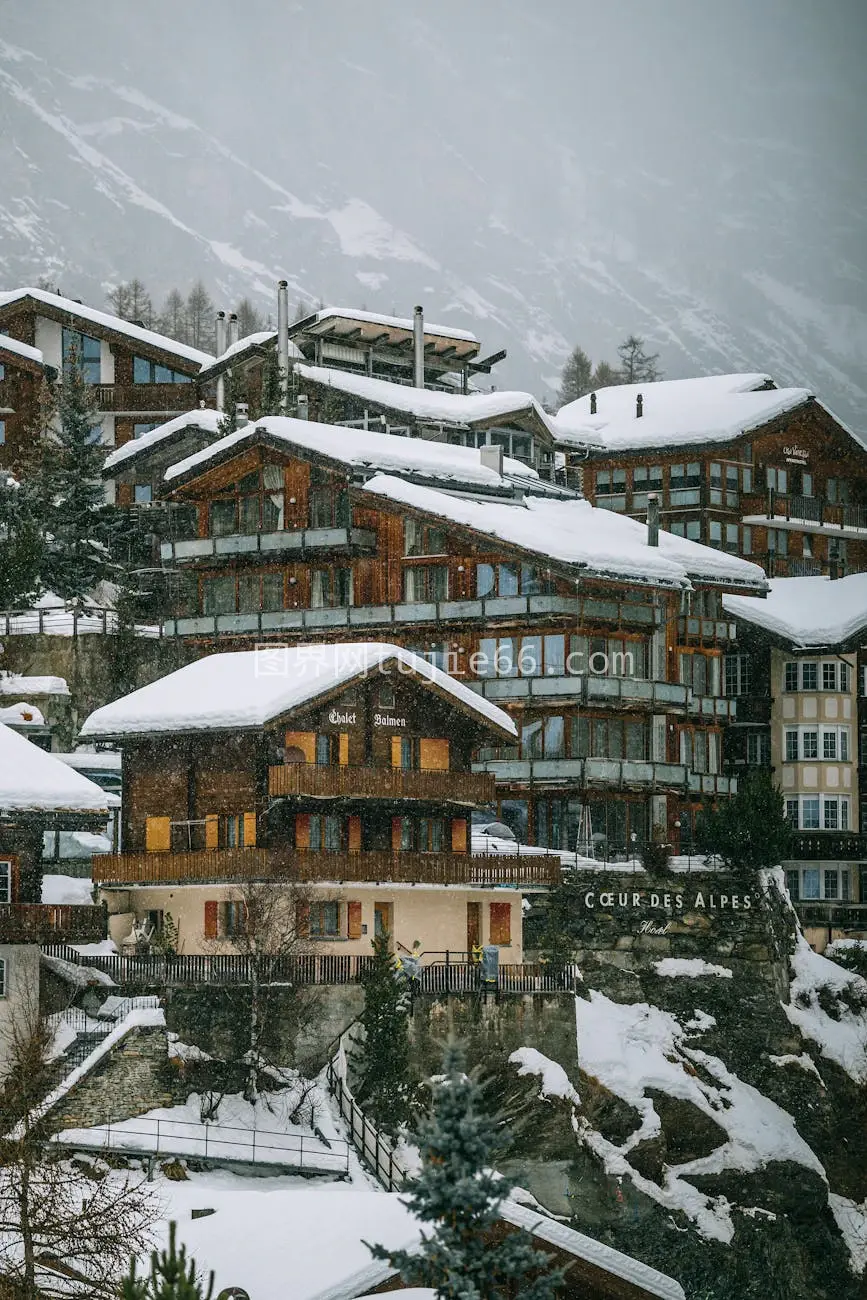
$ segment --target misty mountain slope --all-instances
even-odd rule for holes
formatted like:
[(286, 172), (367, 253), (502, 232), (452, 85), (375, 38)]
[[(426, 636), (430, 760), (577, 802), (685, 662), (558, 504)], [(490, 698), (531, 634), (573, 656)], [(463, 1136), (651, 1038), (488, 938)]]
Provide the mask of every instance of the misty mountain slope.
[(652, 18), (617, 0), (600, 14), (588, 4), (549, 3), (536, 14), (514, 0), (372, 11), (349, 0), (276, 6), (265, 0), (217, 16), (200, 0), (179, 7), (157, 0), (133, 22), (129, 9), (80, 0), (73, 14), (54, 0), (32, 10), (7, 1), (0, 8), (0, 279), (5, 287), (53, 274), (64, 292), (99, 303), (106, 285), (138, 273), (158, 296), (201, 275), (225, 304), (247, 292), (270, 311), (275, 278), (286, 276), (292, 296), (405, 313), (422, 300), (429, 315), (478, 330), (486, 349), (510, 349), (495, 380), (550, 393), (567, 350), (579, 340), (594, 356), (611, 356), (626, 331), (645, 333), (670, 376), (725, 369), (772, 370), (782, 382), (811, 383), (855, 427), (867, 428), (867, 289), (863, 267), (867, 213), (856, 147), (865, 114), (857, 53), (842, 18), (858, 9), (841, 0), (838, 25), (822, 24), (802, 0), (786, 6), (770, 0), (758, 18), (744, 0), (698, 23), (693, 6), (674, 0)]

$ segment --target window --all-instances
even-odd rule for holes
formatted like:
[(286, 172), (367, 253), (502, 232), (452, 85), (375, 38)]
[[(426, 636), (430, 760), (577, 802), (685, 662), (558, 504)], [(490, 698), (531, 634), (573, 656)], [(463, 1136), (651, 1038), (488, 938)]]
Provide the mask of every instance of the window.
[(766, 467), (766, 488), (774, 490), (782, 494), (787, 493), (787, 470), (774, 467)]
[(2, 363), (0, 363), (0, 382), (5, 378), (5, 365)]
[(649, 733), (647, 724), (642, 721), (623, 720), (615, 717), (606, 718), (592, 717), (583, 714), (571, 717), (571, 757), (593, 757), (644, 761), (649, 752)]
[(632, 480), (633, 492), (632, 505), (634, 509), (646, 508), (648, 493), (653, 492), (661, 494), (663, 479), (661, 465), (647, 467), (643, 466), (636, 466), (632, 472)]
[(726, 506), (730, 508), (737, 508), (739, 499), (738, 488), (738, 470), (737, 465), (726, 465)]
[(405, 547), (404, 552), (406, 556), (447, 555), (447, 535), (445, 530), (441, 528), (424, 524), (418, 520), (407, 518), (404, 525), (405, 541)]
[(134, 439), (138, 439), (158, 427), (158, 423), (154, 422), (136, 422), (133, 426), (133, 433)]
[(0, 445), (5, 445), (6, 439), (6, 423), (4, 419), (0, 419)]
[(231, 535), (237, 532), (237, 504), (234, 498), (212, 501), (209, 508), (209, 533), (211, 537), (219, 537)]
[(818, 689), (818, 664), (808, 662), (801, 664), (801, 689), (804, 691), (814, 691)]
[(822, 757), (825, 759), (837, 759), (838, 755), (838, 737), (835, 731), (828, 729), (824, 729), (822, 737), (823, 745)]
[(822, 667), (822, 689), (825, 691), (836, 691), (837, 687), (837, 663), (833, 661), (831, 662), (823, 662)]
[(696, 696), (715, 696), (720, 694), (721, 687), (720, 678), (720, 656), (712, 656), (697, 652), (690, 654), (680, 653), (679, 658), (679, 676), (681, 685), (689, 686)]
[(752, 492), (753, 476), (751, 467), (743, 467), (741, 471), (741, 477), (742, 489), (745, 494)]
[(750, 657), (745, 654), (725, 656), (724, 664), (725, 695), (732, 697), (750, 695), (752, 688), (752, 666)]
[(311, 609), (345, 607), (352, 604), (352, 570), (348, 568), (334, 568), (332, 569), (315, 569), (311, 571), (310, 604)]
[(786, 818), (794, 828), (798, 828), (799, 822), (799, 800), (796, 798), (788, 798), (785, 802), (785, 814)]
[(338, 901), (314, 902), (310, 904), (309, 913), (309, 933), (311, 937), (340, 937), (340, 905)]
[(847, 694), (851, 693), (851, 681), (850, 664), (841, 661), (838, 666), (839, 674), (839, 689), (840, 693)]
[(222, 575), (202, 579), (202, 614), (207, 615), (216, 615), (236, 612), (236, 601), (235, 578), (230, 575)]
[(490, 902), (490, 941), (491, 945), (507, 946), (511, 945), (511, 904), (507, 902)]
[(708, 467), (709, 501), (710, 505), (722, 505), (723, 500), (722, 485), (722, 465), (718, 463), (710, 463)]
[(223, 923), (223, 934), (228, 937), (243, 936), (247, 931), (247, 907), (243, 901), (229, 901), (224, 904)]
[(816, 796), (807, 796), (801, 798), (801, 816), (800, 825), (802, 829), (819, 829), (819, 798)]
[(170, 384), (183, 384), (192, 382), (191, 377), (175, 371), (168, 367), (141, 357), (135, 356), (133, 360), (133, 383), (138, 384), (149, 384), (153, 383)]
[(798, 664), (795, 662), (788, 662), (785, 664), (784, 677), (784, 690), (788, 692), (794, 692), (798, 690)]
[(309, 819), (310, 835), (310, 849), (324, 851), (340, 851), (343, 847), (342, 822), (340, 817), (332, 815), (311, 814)]
[(738, 554), (739, 529), (737, 523), (726, 523), (725, 528), (725, 547), (726, 551), (732, 554)]
[(800, 897), (800, 872), (796, 869), (788, 869), (785, 874), (787, 887), (791, 900), (795, 902), (799, 901)]
[(479, 563), (476, 567), (476, 598), (483, 598), (491, 596), (509, 597), (521, 594), (525, 595), (548, 594), (552, 588), (548, 574), (533, 565), (504, 563), (499, 564)]
[(785, 757), (786, 761), (797, 761), (799, 754), (799, 734), (797, 729), (787, 729), (785, 733)]
[(669, 498), (671, 506), (682, 505), (701, 505), (701, 483), (702, 479), (700, 462), (693, 463), (671, 465), (669, 473)]
[(848, 481), (833, 477), (829, 477), (826, 482), (826, 495), (829, 502), (847, 504), (850, 498), (849, 487)]
[(716, 520), (709, 520), (709, 544), (713, 547), (720, 547), (722, 543), (722, 525), (720, 521)]
[(818, 900), (820, 897), (820, 872), (818, 868), (803, 868), (801, 875), (801, 898), (804, 900)]
[[(351, 509), (348, 493), (345, 486), (341, 486), (333, 476), (314, 466), (311, 470), (311, 481), (308, 510), (309, 526), (313, 528), (345, 528), (351, 526)], [(282, 472), (276, 466), (278, 474)]]
[(766, 733), (754, 732), (747, 735), (747, 761), (750, 766), (770, 766), (770, 737)]
[(0, 903), (7, 904), (12, 901), (12, 862), (9, 860), (0, 860)]
[(7, 959), (0, 957), (0, 998), (4, 998), (7, 996), (8, 976)]
[(742, 555), (746, 556), (752, 554), (752, 526), (744, 525), (741, 530), (742, 534)]
[(824, 899), (837, 899), (839, 896), (839, 878), (837, 868), (824, 870)]
[(243, 814), (229, 814), (224, 819), (224, 832), (225, 846), (228, 848), (243, 847), (245, 843), (245, 819)]
[(101, 376), (100, 364), (101, 354), (101, 345), (99, 340), (70, 329), (64, 328), (62, 332), (62, 357), (64, 371), (68, 372), (73, 365), (77, 365), (85, 381), (89, 383), (99, 384)]
[(626, 469), (598, 470), (596, 477), (596, 484), (597, 506), (612, 510), (626, 510)]
[(783, 529), (776, 529), (770, 528), (767, 531), (768, 545), (768, 552), (772, 554), (777, 554), (783, 556), (788, 555), (788, 532)]
[(147, 504), (151, 503), (153, 498), (152, 487), (150, 484), (136, 484), (134, 488), (134, 500), (135, 504)]
[(444, 827), (442, 818), (420, 818), (417, 823), (418, 837), (417, 849), (422, 852), (442, 852), (444, 845)]
[(422, 565), (404, 567), (403, 598), (406, 603), (428, 603), (448, 600), (448, 567), (444, 565)]
[(807, 729), (802, 732), (801, 752), (804, 759), (816, 759), (818, 756), (818, 732), (814, 729)]

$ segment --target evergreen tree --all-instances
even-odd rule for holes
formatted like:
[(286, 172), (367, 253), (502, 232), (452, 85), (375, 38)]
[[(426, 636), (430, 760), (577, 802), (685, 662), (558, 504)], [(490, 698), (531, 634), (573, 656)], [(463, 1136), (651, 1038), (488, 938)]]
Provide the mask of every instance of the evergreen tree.
[(244, 297), (238, 304), (236, 309), (239, 331), (239, 337), (243, 339), (249, 335), (260, 331), (264, 328), (262, 316), (252, 303), (248, 297)]
[(215, 347), (215, 307), (202, 281), (198, 280), (193, 286), (186, 301), (186, 319), (189, 345), (193, 347), (212, 352)]
[(617, 349), (621, 364), (620, 368), (621, 382), (627, 384), (653, 382), (662, 377), (657, 365), (659, 354), (647, 354), (644, 349), (644, 338), (630, 334)]
[(121, 1288), (121, 1300), (212, 1300), (214, 1284), (213, 1272), (209, 1276), (207, 1289), (204, 1289), (197, 1275), (195, 1261), (187, 1258), (186, 1248), (182, 1243), (178, 1249), (176, 1238), (176, 1224), (172, 1221), (169, 1226), (169, 1245), (167, 1250), (152, 1252), (150, 1275), (145, 1278), (137, 1278), (135, 1259), (131, 1264), (130, 1271)]
[(360, 1020), (364, 1035), (353, 1062), (360, 1078), (356, 1096), (377, 1127), (392, 1135), (410, 1119), (412, 1088), (410, 1079), (408, 1021), (410, 998), (406, 979), (398, 970), (389, 948), (389, 936), (385, 932), (374, 939), (372, 964), (363, 981), (365, 1000)]
[(170, 292), (165, 301), (162, 312), (158, 319), (157, 328), (163, 333), (179, 342), (189, 344), (190, 340), (187, 322), (187, 309), (183, 296), (175, 287)]
[(47, 587), (68, 599), (81, 598), (114, 572), (105, 541), (104, 495), (100, 475), (104, 452), (98, 441), (99, 415), (92, 387), (85, 380), (74, 350), (69, 356), (57, 397), (58, 428), (44, 440), (38, 486), (46, 543), (43, 579)]
[(561, 406), (573, 401), (591, 391), (593, 366), (590, 358), (580, 346), (576, 346), (563, 368), (559, 393), (559, 402)]
[(39, 594), (43, 551), (43, 543), (38, 510), (33, 491), (27, 483), (18, 481), (6, 471), (0, 469), (0, 609), (30, 608)]
[(511, 1183), (494, 1172), (490, 1165), (496, 1138), (496, 1123), (483, 1113), (478, 1086), (464, 1074), (461, 1051), (452, 1046), (446, 1050), (443, 1079), (435, 1087), (433, 1114), (421, 1133), (422, 1170), (404, 1198), (415, 1216), (427, 1230), (418, 1253), (391, 1252), (378, 1245), (370, 1248), (375, 1258), (388, 1261), (409, 1286), (431, 1287), (442, 1300), (479, 1300), (554, 1300), (563, 1279), (562, 1271), (550, 1271), (548, 1255), (534, 1249), (530, 1235), (523, 1231), (510, 1233), (502, 1240), (492, 1241), (492, 1233), (499, 1223), (498, 1209), (511, 1190)]
[(623, 381), (621, 372), (617, 370), (605, 361), (600, 361), (595, 368), (591, 380), (591, 391), (596, 391), (603, 388), (619, 385)]
[(752, 876), (759, 870), (777, 865), (789, 856), (792, 834), (791, 826), (785, 817), (782, 792), (774, 784), (770, 773), (758, 770), (740, 779), (738, 794), (701, 814), (697, 822), (696, 836), (699, 849), (704, 852), (718, 854), (727, 866), (747, 876)]
[(255, 413), (251, 406), (251, 418), (257, 418), (282, 414), (281, 403), (282, 399), (279, 368), (276, 348), (270, 348), (267, 353), (262, 364), (261, 387), (261, 398)]

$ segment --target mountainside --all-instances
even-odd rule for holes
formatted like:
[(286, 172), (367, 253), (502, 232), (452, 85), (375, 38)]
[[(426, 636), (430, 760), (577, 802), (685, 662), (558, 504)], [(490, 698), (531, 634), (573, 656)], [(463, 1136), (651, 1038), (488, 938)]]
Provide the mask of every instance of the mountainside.
[(128, 7), (0, 2), (0, 287), (52, 276), (66, 294), (100, 305), (107, 285), (138, 274), (158, 296), (201, 275), (222, 305), (247, 294), (269, 311), (277, 276), (287, 276), (292, 297), (406, 313), (420, 300), (430, 316), (477, 330), (486, 350), (510, 349), (494, 379), (550, 396), (566, 351), (578, 341), (596, 357), (613, 357), (617, 342), (632, 329), (646, 336), (671, 378), (711, 370), (770, 370), (781, 382), (811, 385), (855, 428), (867, 429), (867, 288), (863, 266), (867, 221), (862, 170), (854, 160), (865, 117), (856, 0), (841, 0), (831, 24), (805, 0), (768, 0), (759, 14), (743, 0), (701, 15), (685, 0), (644, 8), (626, 3), (527, 6), (516, 0), (373, 8), (345, 0), (218, 8), (193, 0), (182, 6), (156, 0), (134, 19)]

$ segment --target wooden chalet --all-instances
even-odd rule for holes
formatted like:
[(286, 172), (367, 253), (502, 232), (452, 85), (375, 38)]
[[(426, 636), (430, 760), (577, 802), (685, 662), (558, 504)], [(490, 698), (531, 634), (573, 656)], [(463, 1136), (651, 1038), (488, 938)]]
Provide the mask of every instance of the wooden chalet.
[[(867, 569), (867, 447), (807, 389), (778, 389), (769, 375), (729, 375), (607, 388), (569, 404), (558, 413), (559, 449), (565, 453), (569, 477), (582, 474), (585, 495), (603, 508), (645, 519), (649, 493), (659, 497), (663, 526), (674, 533), (761, 563), (770, 576), (806, 576)], [(605, 446), (588, 448), (588, 439), (596, 436)]]
[(470, 811), (494, 798), (494, 777), (470, 772), (471, 754), (482, 743), (514, 740), (515, 728), (508, 716), (427, 662), (392, 645), (372, 643), (307, 645), (208, 656), (92, 714), (81, 731), (84, 739), (116, 741), (123, 749), (123, 853), (100, 858), (93, 869), (109, 907), (111, 935), (122, 943), (142, 920), (158, 928), (170, 912), (184, 953), (199, 953), (234, 937), (244, 921), (244, 882), (260, 881), (282, 888), (311, 949), (352, 956), (369, 954), (373, 935), (387, 930), (397, 949), (462, 953), (480, 944), (499, 944), (510, 962), (521, 961), (522, 889), (545, 887), (560, 875), (558, 858), (531, 856), (476, 856), (470, 853)]
[[(161, 543), (162, 560), (176, 588), (176, 613), (163, 630), (202, 652), (266, 642), (382, 637), (421, 654), (508, 710), (519, 724), (517, 740), (481, 746), (475, 764), (496, 776), (496, 799), (490, 812), (512, 825), (521, 841), (543, 847), (629, 855), (652, 833), (690, 844), (692, 815), (702, 799), (728, 793), (734, 786), (722, 768), (721, 732), (734, 710), (723, 694), (721, 659), (735, 628), (721, 610), (724, 591), (764, 592), (764, 574), (755, 566), (665, 533), (652, 545), (647, 529), (568, 494), (551, 497), (539, 479), (523, 487), (467, 448), (275, 417), (243, 428), (167, 469), (162, 490), (175, 511), (183, 510), (187, 533)], [(135, 472), (148, 472), (144, 454)]]
[(45, 361), (40, 350), (5, 334), (0, 327), (0, 467), (19, 472), (26, 457), (28, 442), (28, 430), (35, 415), (35, 399), (46, 371)]

